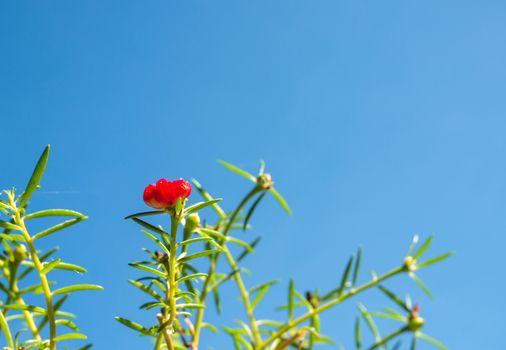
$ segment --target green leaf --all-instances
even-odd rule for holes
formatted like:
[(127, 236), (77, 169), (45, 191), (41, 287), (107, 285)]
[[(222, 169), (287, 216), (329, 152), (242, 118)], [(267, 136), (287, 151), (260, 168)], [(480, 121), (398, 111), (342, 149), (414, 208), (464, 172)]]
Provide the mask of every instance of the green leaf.
[(419, 287), (429, 298), (432, 298), (432, 294), (431, 293), (421, 280), (413, 273), (409, 273), (408, 275)]
[(77, 332), (78, 331), (79, 331), (76, 325), (72, 321), (64, 319), (59, 319), (61, 320), (57, 320), (54, 322), (58, 325), (62, 325), (68, 328)]
[(189, 239), (181, 242), (177, 244), (177, 248), (178, 247), (186, 245), (193, 243), (205, 241), (210, 241), (214, 240), (210, 237), (196, 237), (198, 238)]
[(78, 273), (86, 273), (87, 271), (86, 269), (80, 266), (73, 264), (62, 262), (61, 262), (54, 268), (61, 270), (72, 271)]
[(10, 234), (0, 233), (0, 238), (4, 239), (11, 242), (16, 242), (14, 241), (21, 242), (25, 242), (25, 240), (23, 236), (22, 235), (9, 233)]
[(277, 192), (274, 188), (270, 188), (269, 191), (274, 197), (276, 200), (282, 207), (287, 214), (291, 216), (292, 214), (292, 212), (288, 205), (284, 199), (280, 194), (281, 193)]
[(447, 350), (447, 347), (445, 346), (437, 340), (423, 333), (419, 332), (416, 335), (417, 338), (421, 339), (438, 348), (441, 350)]
[(373, 334), (376, 342), (380, 341), (381, 337), (377, 328), (371, 316), (365, 306), (361, 304), (358, 304), (358, 307), (361, 314), (367, 325)]
[(81, 333), (68, 333), (56, 337), (55, 340), (56, 342), (60, 341), (78, 339), (87, 339), (86, 335), (85, 335)]
[(219, 164), (231, 171), (255, 183), (256, 183), (256, 177), (246, 171), (243, 170), (233, 165), (222, 160), (217, 160)]
[(139, 332), (145, 335), (152, 336), (154, 335), (152, 331), (135, 322), (129, 320), (121, 317), (115, 317), (115, 321), (116, 320), (127, 327)]
[(392, 292), (386, 288), (380, 285), (378, 285), (378, 289), (395, 303), (407, 312), (409, 312), (411, 311), (409, 307), (398, 297)]
[(41, 272), (44, 274), (46, 274), (49, 272), (58, 265), (60, 264), (61, 260), (62, 259), (56, 259), (50, 262), (47, 262), (43, 263), (43, 268)]
[(73, 292), (77, 291), (96, 290), (103, 290), (103, 287), (102, 287), (98, 285), (88, 284), (76, 284), (78, 285), (73, 285), (61, 288), (54, 291), (51, 293), (54, 295), (64, 294)]
[(358, 317), (356, 317), (355, 326), (354, 337), (355, 335), (355, 346), (356, 350), (361, 350), (361, 335), (360, 322), (360, 318)]
[(192, 205), (186, 208), (183, 213), (183, 216), (186, 216), (198, 211), (208, 206), (211, 206), (221, 201), (223, 199), (219, 198), (216, 198), (218, 199), (214, 199), (203, 202), (199, 202)]
[(253, 248), (247, 243), (239, 239), (235, 238), (231, 236), (227, 236), (226, 239), (227, 242), (233, 243), (238, 245), (245, 249), (248, 253), (253, 253)]
[(135, 217), (133, 217), (132, 220), (138, 224), (149, 230), (162, 235), (168, 235), (170, 234), (161, 229), (142, 220)]
[(248, 211), (245, 219), (243, 225), (243, 229), (244, 231), (247, 229), (248, 225), (248, 223), (253, 213), (260, 202), (266, 194), (268, 192), (264, 191), (263, 193), (259, 195)]
[(251, 307), (254, 309), (261, 300), (272, 284), (264, 284), (262, 287), (257, 293), (251, 304)]
[(444, 254), (443, 254), (436, 257), (423, 262), (417, 264), (417, 267), (420, 268), (428, 266), (441, 261), (453, 255), (453, 252), (449, 252)]
[(433, 237), (432, 235), (427, 238), (427, 239), (414, 254), (413, 257), (415, 259), (419, 258), (427, 249), (430, 245), (433, 239)]
[(40, 181), (45, 169), (50, 149), (50, 145), (47, 145), (41, 155), (28, 182), (24, 191), (21, 196), (19, 204), (19, 208), (23, 208), (37, 187)]
[(296, 291), (294, 291), (295, 297), (310, 311), (314, 309), (313, 305), (309, 302), (306, 298)]
[(417, 340), (416, 336), (413, 336), (412, 341), (410, 346), (410, 350), (416, 350), (416, 346)]
[[(250, 252), (246, 249), (244, 249), (239, 255), (236, 260), (237, 263), (241, 262), (249, 253)], [(257, 244), (261, 241), (261, 237), (258, 237), (254, 239), (249, 245), (253, 250)]]
[(88, 350), (92, 348), (92, 344), (88, 344), (86, 345), (81, 347), (76, 350)]
[[(68, 298), (68, 295), (63, 295), (63, 296), (59, 298), (55, 303), (54, 301), (54, 310), (58, 311), (62, 306)], [(46, 314), (40, 322), (37, 328), (38, 332), (40, 333), (44, 326), (48, 323), (48, 318)]]
[(261, 290), (266, 286), (271, 286), (278, 283), (278, 281), (276, 280), (272, 280), (265, 282), (255, 286), (249, 289), (249, 294), (253, 294)]
[(177, 283), (181, 283), (186, 281), (191, 280), (202, 277), (207, 277), (207, 273), (193, 273), (195, 274), (190, 274), (182, 277), (176, 280)]
[(221, 313), (221, 303), (219, 294), (218, 289), (217, 287), (212, 289), (213, 297), (214, 302), (217, 313), (219, 316)]
[(408, 256), (412, 256), (413, 253), (415, 248), (418, 243), (419, 239), (419, 237), (416, 233), (413, 237), (412, 242), (410, 245), (407, 255)]
[(80, 218), (85, 220), (86, 216), (76, 211), (64, 209), (46, 209), (48, 210), (44, 210), (31, 213), (25, 216), (24, 215), (24, 220), (28, 220), (33, 219), (46, 217), (61, 216), (75, 217)]
[(163, 210), (154, 210), (156, 211), (151, 211), (135, 213), (125, 217), (124, 219), (130, 219), (136, 217), (151, 216), (155, 215), (166, 214), (167, 212)]
[(293, 319), (294, 307), (294, 283), (293, 279), (290, 279), (288, 289), (288, 304), (287, 302), (288, 318), (288, 319), (290, 323)]
[(220, 232), (218, 231), (206, 228), (200, 228), (199, 231), (204, 234), (208, 235), (214, 238), (218, 238), (220, 240), (225, 241), (227, 237)]
[(5, 304), (7, 305), (3, 305), (3, 308), (11, 310), (29, 311), (35, 313), (44, 315), (46, 314), (46, 310), (40, 307), (35, 306), (31, 305), (13, 304)]
[(162, 242), (150, 233), (144, 230), (140, 230), (142, 234), (143, 234), (152, 241), (157, 244), (160, 249), (169, 256), (170, 256), (170, 252), (168, 247)]
[(201, 309), (205, 308), (205, 305), (194, 303), (182, 303), (184, 304), (180, 304), (176, 305), (176, 309)]
[(355, 287), (358, 277), (359, 270), (360, 268), (362, 252), (362, 249), (359, 247), (357, 251), (357, 257), (355, 261), (353, 273), (352, 282), (352, 287)]
[(208, 250), (199, 252), (185, 256), (179, 259), (178, 258), (178, 263), (184, 263), (191, 260), (205, 256), (207, 256), (220, 251), (215, 249), (213, 250)]
[(353, 257), (352, 255), (349, 259), (342, 276), (340, 285), (338, 289), (338, 296), (341, 296), (344, 290), (345, 289), (349, 274), (350, 274), (351, 268), (353, 261)]
[(403, 316), (398, 314), (394, 314), (383, 312), (370, 312), (370, 315), (377, 318), (381, 318), (394, 321), (398, 321), (404, 323), (408, 322), (407, 321), (407, 318)]
[(0, 227), (10, 230), (12, 230), (21, 231), (21, 227), (15, 224), (1, 220), (0, 221)]
[(128, 282), (143, 292), (149, 295), (160, 302), (164, 303), (163, 302), (163, 298), (157, 293), (143, 284), (137, 281), (133, 280), (128, 280)]
[(164, 273), (156, 269), (143, 265), (139, 263), (129, 263), (129, 266), (151, 273), (164, 279), (167, 277)]
[[(209, 201), (213, 199), (211, 195), (203, 189), (203, 188), (199, 182), (195, 179), (191, 179), (191, 181), (193, 185), (197, 190), (202, 197), (207, 201)], [(227, 215), (226, 214), (219, 205), (215, 203), (211, 205), (212, 209), (216, 212), (221, 219), (226, 219)]]
[(73, 225), (83, 220), (82, 218), (74, 218), (76, 219), (71, 219), (58, 224), (38, 233), (33, 236), (32, 239), (35, 240), (39, 239), (56, 232)]

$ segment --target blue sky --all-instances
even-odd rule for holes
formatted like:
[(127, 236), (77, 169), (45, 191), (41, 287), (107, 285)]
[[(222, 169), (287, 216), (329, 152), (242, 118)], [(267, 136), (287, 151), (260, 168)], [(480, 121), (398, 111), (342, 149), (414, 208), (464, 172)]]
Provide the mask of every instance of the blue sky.
[[(85, 212), (91, 219), (44, 242), (46, 246), (60, 245), (62, 258), (88, 267), (89, 273), (82, 277), (61, 275), (62, 282), (98, 282), (105, 286), (105, 292), (76, 295), (67, 308), (79, 314), (78, 323), (98, 349), (147, 349), (149, 343), (113, 321), (115, 314), (147, 321), (148, 315), (135, 310), (144, 299), (125, 281), (136, 274), (126, 264), (143, 256), (140, 248), (147, 244), (134, 225), (122, 219), (125, 215), (145, 209), (140, 196), (145, 185), (159, 178), (196, 177), (231, 210), (249, 185), (220, 167), (214, 160), (221, 158), (255, 172), (259, 159), (265, 159), (277, 186), (293, 208), (294, 216), (288, 219), (270, 198), (255, 215), (253, 236), (259, 234), (264, 238), (255, 255), (244, 263), (254, 272), (245, 281), (250, 286), (271, 278), (281, 279), (257, 312), (267, 318), (282, 317), (271, 310), (285, 300), (286, 281), (293, 276), (299, 289), (335, 287), (346, 259), (360, 244), (364, 250), (364, 267), (384, 271), (400, 262), (414, 233), (436, 236), (431, 255), (453, 249), (457, 254), (444, 264), (420, 273), (435, 296), (431, 301), (403, 278), (388, 285), (400, 292), (408, 290), (421, 305), (427, 332), (443, 341), (450, 349), (503, 349), (506, 341), (502, 334), (505, 307), (503, 270), (506, 223), (506, 101), (504, 97), (506, 77), (506, 3), (502, 1), (369, 1), (89, 1), (4, 2), (0, 6), (0, 113), (3, 145), (0, 187), (23, 186), (44, 144), (52, 144), (52, 152), (41, 190), (33, 197), (33, 208), (66, 207)], [(353, 316), (358, 299), (374, 308), (385, 302), (372, 292), (324, 315), (323, 331), (351, 349)], [(223, 291), (230, 304), (219, 320), (209, 312), (210, 319), (228, 325), (241, 315), (234, 286)], [(205, 337), (206, 348), (231, 349), (229, 339), (223, 335)], [(338, 349), (336, 344), (321, 349)]]

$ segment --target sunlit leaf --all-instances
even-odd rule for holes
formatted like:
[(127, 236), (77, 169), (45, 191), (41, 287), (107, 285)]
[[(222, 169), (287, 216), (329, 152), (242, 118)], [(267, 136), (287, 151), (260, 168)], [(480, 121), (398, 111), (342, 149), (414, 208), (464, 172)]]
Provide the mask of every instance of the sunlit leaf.
[(167, 214), (167, 212), (163, 210), (155, 210), (153, 211), (149, 211), (136, 213), (125, 217), (125, 219), (129, 219), (138, 217), (151, 216), (165, 214)]
[(248, 211), (245, 219), (243, 225), (243, 230), (246, 230), (248, 226), (248, 223), (253, 213), (258, 205), (266, 194), (267, 192), (264, 191), (264, 192), (259, 195)]
[(56, 342), (60, 341), (78, 339), (87, 339), (86, 335), (79, 333), (68, 333), (56, 337), (55, 340)]
[[(207, 201), (213, 200), (212, 196), (207, 192), (205, 191), (199, 182), (195, 179), (191, 179), (191, 181), (193, 185), (204, 199)], [(211, 206), (221, 219), (225, 219), (227, 216), (225, 212), (223, 211), (219, 205), (215, 203), (211, 205)]]
[(279, 192), (277, 192), (274, 188), (270, 188), (269, 191), (274, 197), (276, 200), (282, 207), (287, 214), (291, 216), (292, 214), (292, 212), (288, 205), (284, 199)]
[(151, 296), (155, 299), (159, 301), (159, 302), (163, 302), (163, 298), (154, 291), (143, 284), (137, 281), (132, 280), (128, 280), (128, 282), (143, 292)]
[(217, 199), (208, 200), (204, 202), (202, 202), (196, 203), (188, 207), (184, 210), (183, 215), (186, 216), (198, 211), (208, 206), (211, 206), (221, 201), (222, 200), (221, 198), (217, 198)]
[(150, 336), (150, 335), (154, 335), (152, 331), (135, 322), (129, 320), (121, 317), (116, 316), (118, 317), (114, 317), (115, 319), (116, 320), (127, 327), (132, 329), (142, 334)]
[(256, 183), (256, 177), (246, 171), (243, 170), (233, 165), (222, 160), (217, 160), (219, 164), (231, 171), (255, 183)]
[(418, 263), (417, 266), (419, 268), (425, 267), (441, 261), (453, 255), (452, 251), (447, 253), (443, 254), (436, 257), (423, 262)]
[(358, 317), (356, 317), (354, 333), (355, 341), (355, 349), (357, 350), (361, 350), (361, 333), (360, 322), (360, 318)]
[(288, 319), (290, 323), (293, 319), (294, 307), (294, 283), (293, 279), (290, 279), (288, 289), (288, 304), (287, 302), (288, 318)]
[(187, 275), (180, 278), (176, 280), (177, 283), (181, 283), (187, 281), (187, 280), (191, 280), (204, 277), (207, 277), (207, 273), (192, 273), (194, 274)]
[(416, 335), (417, 338), (421, 339), (434, 346), (440, 349), (441, 350), (447, 350), (447, 347), (437, 340), (423, 333), (419, 332), (417, 332)]
[(359, 247), (357, 251), (357, 258), (355, 259), (354, 270), (353, 268), (352, 287), (354, 287), (355, 286), (357, 281), (360, 267), (361, 261), (362, 251), (363, 250)]
[(81, 221), (86, 217), (82, 218), (77, 218), (68, 220), (56, 225), (51, 227), (36, 234), (31, 238), (34, 240), (39, 239), (56, 232), (66, 228), (75, 224)]
[(76, 284), (78, 285), (73, 285), (61, 288), (54, 291), (51, 293), (54, 295), (64, 294), (78, 291), (99, 290), (103, 290), (103, 287), (99, 286), (100, 285), (86, 284)]
[(1, 220), (0, 221), (0, 227), (10, 230), (12, 230), (21, 231), (21, 227), (18, 226), (18, 225)]
[(18, 207), (21, 208), (25, 207), (27, 202), (37, 187), (41, 179), (45, 169), (50, 149), (50, 145), (47, 145), (41, 155), (28, 182), (24, 191), (21, 196), (20, 201)]
[(142, 264), (138, 263), (129, 263), (129, 266), (151, 273), (164, 279), (166, 278), (166, 275), (162, 272), (158, 270)]
[(58, 217), (62, 216), (73, 217), (84, 219), (86, 218), (86, 216), (76, 211), (65, 209), (46, 209), (48, 210), (43, 210), (31, 213), (24, 216), (24, 220), (29, 220), (39, 218), (48, 217), (52, 217), (56, 216)]
[(410, 312), (411, 311), (409, 307), (398, 297), (392, 292), (383, 286), (382, 285), (378, 285), (378, 289), (390, 299), (400, 307), (406, 311), (406, 312)]
[(409, 273), (408, 275), (419, 287), (429, 298), (432, 298), (432, 294), (431, 293), (421, 280), (413, 273)]
[(357, 304), (360, 312), (368, 327), (371, 331), (373, 334), (376, 341), (377, 343), (381, 338), (379, 332), (375, 323), (365, 306), (361, 304)]
[(416, 259), (418, 258), (427, 250), (431, 243), (433, 239), (433, 237), (431, 234), (426, 240), (420, 247), (413, 255), (413, 258)]
[(138, 224), (149, 230), (162, 235), (168, 235), (170, 234), (166, 232), (160, 228), (150, 224), (142, 220), (135, 217), (133, 217), (132, 220)]

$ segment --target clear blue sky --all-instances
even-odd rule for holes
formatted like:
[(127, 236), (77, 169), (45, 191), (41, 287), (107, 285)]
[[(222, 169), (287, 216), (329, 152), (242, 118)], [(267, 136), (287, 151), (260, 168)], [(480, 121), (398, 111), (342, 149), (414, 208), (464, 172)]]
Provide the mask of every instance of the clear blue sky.
[[(83, 277), (62, 275), (62, 282), (97, 282), (105, 285), (105, 292), (77, 294), (67, 307), (79, 315), (78, 323), (98, 349), (147, 349), (148, 343), (111, 319), (117, 314), (143, 321), (148, 317), (135, 309), (145, 299), (125, 281), (136, 274), (126, 264), (142, 257), (141, 247), (147, 244), (134, 225), (121, 219), (127, 214), (144, 209), (140, 194), (146, 184), (160, 178), (196, 177), (230, 209), (249, 185), (214, 163), (218, 157), (254, 171), (261, 157), (266, 160), (278, 188), (293, 207), (294, 217), (287, 218), (270, 197), (256, 214), (253, 233), (264, 236), (256, 254), (245, 263), (254, 273), (245, 280), (250, 286), (267, 279), (280, 278), (280, 284), (259, 309), (260, 316), (275, 317), (272, 306), (284, 302), (287, 279), (294, 276), (300, 289), (334, 287), (348, 255), (360, 244), (365, 254), (364, 267), (383, 271), (399, 263), (413, 234), (436, 235), (431, 255), (452, 249), (458, 254), (442, 266), (420, 273), (436, 297), (431, 301), (418, 292), (415, 285), (400, 278), (391, 288), (412, 291), (427, 321), (426, 331), (443, 341), (451, 349), (504, 349), (505, 282), (503, 277), (506, 222), (506, 1), (434, 1), (364, 0), (354, 1), (87, 1), (11, 1), (0, 4), (0, 107), (2, 151), (0, 187), (23, 186), (41, 150), (49, 142), (53, 148), (42, 189), (34, 198), (33, 208), (66, 207), (88, 213), (90, 220), (44, 242), (61, 246), (61, 257), (88, 267), (90, 273)], [(325, 314), (323, 331), (347, 346), (351, 343), (355, 301)], [(223, 291), (231, 303), (221, 319), (229, 326), (239, 313), (236, 288)], [(227, 336), (206, 336), (206, 343), (218, 350), (231, 348)], [(369, 292), (363, 299), (367, 305), (379, 306), (382, 300)]]

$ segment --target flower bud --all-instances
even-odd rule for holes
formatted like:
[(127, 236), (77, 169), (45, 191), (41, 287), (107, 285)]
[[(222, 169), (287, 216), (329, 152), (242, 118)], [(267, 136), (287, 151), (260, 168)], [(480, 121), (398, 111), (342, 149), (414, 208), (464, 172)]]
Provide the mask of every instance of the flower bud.
[(19, 263), (23, 261), (26, 257), (27, 255), (27, 251), (25, 246), (24, 245), (20, 245), (16, 247), (13, 252), (14, 260), (15, 262)]
[(409, 271), (414, 271), (416, 268), (416, 260), (411, 256), (407, 256), (404, 260), (404, 268)]
[(257, 186), (267, 190), (271, 188), (272, 186), (272, 179), (270, 174), (260, 174), (257, 178)]
[(184, 227), (184, 231), (190, 233), (195, 232), (195, 230), (199, 227), (200, 223), (200, 218), (197, 212), (192, 214), (190, 214), (186, 219), (185, 225)]
[(423, 318), (419, 316), (415, 316), (417, 317), (410, 318), (408, 324), (409, 329), (414, 332), (421, 328), (424, 324), (424, 322), (425, 322)]

